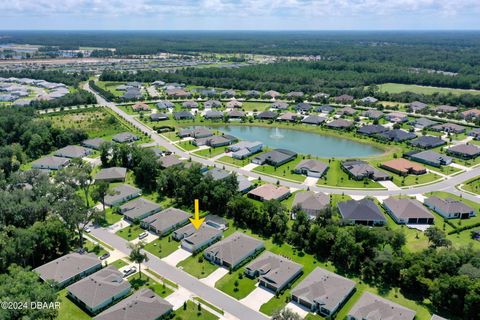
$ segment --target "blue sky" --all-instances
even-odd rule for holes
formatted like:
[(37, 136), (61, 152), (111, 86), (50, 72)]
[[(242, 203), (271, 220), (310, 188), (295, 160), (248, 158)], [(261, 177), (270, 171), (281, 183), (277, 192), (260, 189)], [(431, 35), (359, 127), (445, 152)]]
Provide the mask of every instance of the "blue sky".
[(480, 0), (298, 0), (112, 0), (0, 0), (0, 29), (86, 29), (95, 30), (108, 29), (155, 30), (305, 30), (382, 30), (403, 29), (407, 30), (422, 29), (480, 29)]

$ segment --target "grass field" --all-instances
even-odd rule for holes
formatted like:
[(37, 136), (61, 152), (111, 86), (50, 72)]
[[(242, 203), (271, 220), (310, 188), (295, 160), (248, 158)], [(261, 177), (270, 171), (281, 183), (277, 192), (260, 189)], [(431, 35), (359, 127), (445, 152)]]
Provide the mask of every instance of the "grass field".
[(420, 94), (431, 95), (435, 93), (446, 94), (450, 93), (455, 95), (468, 94), (480, 94), (480, 90), (469, 90), (448, 88), (434, 87), (424, 86), (405, 84), (389, 83), (385, 83), (378, 86), (379, 87), (379, 91), (391, 93), (396, 93), (407, 92), (407, 91)]
[(64, 290), (59, 291), (59, 295), (60, 307), (58, 311), (58, 315), (57, 319), (62, 320), (69, 320), (73, 319), (78, 320), (88, 320), (92, 318), (71, 300), (67, 296), (67, 289), (62, 289)]
[(163, 284), (157, 282), (146, 275), (142, 273), (141, 278), (139, 273), (137, 273), (127, 278), (129, 279), (128, 280), (131, 284), (134, 289), (137, 290), (141, 288), (149, 288), (160, 296), (164, 298), (169, 295), (174, 291), (167, 287)]
[(130, 241), (137, 238), (144, 230), (138, 225), (131, 224), (131, 225), (117, 231), (116, 234), (125, 239), (126, 240)]
[(218, 317), (211, 313), (205, 310), (198, 311), (198, 305), (193, 302), (189, 300), (188, 299), (186, 306), (186, 310), (182, 307), (175, 311), (174, 310), (174, 315), (172, 319), (177, 320), (214, 320), (218, 319)]
[(160, 238), (153, 241), (145, 245), (145, 250), (155, 255), (160, 258), (163, 258), (169, 255), (175, 251), (179, 248), (179, 242), (178, 242), (174, 240), (169, 236), (165, 236), (167, 237)]
[(200, 253), (195, 256), (191, 256), (177, 264), (177, 268), (180, 268), (186, 272), (198, 278), (205, 278), (213, 272), (219, 267), (211, 263), (202, 257), (204, 256)]
[(256, 288), (255, 285), (258, 281), (245, 276), (244, 272), (244, 268), (240, 268), (230, 274), (228, 274), (223, 277), (214, 284), (216, 288), (237, 299), (241, 299), (246, 297), (249, 294)]
[(215, 148), (211, 148), (200, 150), (193, 152), (196, 155), (201, 156), (207, 158), (211, 158), (219, 155), (224, 153), (226, 151), (226, 147), (219, 147)]

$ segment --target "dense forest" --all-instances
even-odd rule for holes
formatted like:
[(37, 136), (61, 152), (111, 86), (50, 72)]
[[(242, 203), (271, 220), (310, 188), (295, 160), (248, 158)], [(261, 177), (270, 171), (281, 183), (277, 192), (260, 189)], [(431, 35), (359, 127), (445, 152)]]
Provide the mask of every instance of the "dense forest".
[(10, 78), (8, 77), (25, 78), (34, 79), (45, 80), (49, 82), (62, 83), (69, 86), (77, 87), (81, 81), (86, 81), (89, 77), (87, 73), (66, 73), (62, 71), (33, 70), (24, 69), (19, 71), (13, 70), (0, 70), (0, 77)]

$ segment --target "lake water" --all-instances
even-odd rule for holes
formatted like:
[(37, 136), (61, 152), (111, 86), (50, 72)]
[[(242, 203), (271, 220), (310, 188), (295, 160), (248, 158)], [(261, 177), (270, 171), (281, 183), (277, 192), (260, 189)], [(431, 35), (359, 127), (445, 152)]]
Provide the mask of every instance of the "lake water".
[(227, 134), (231, 134), (241, 140), (258, 141), (271, 148), (282, 148), (294, 151), (298, 153), (326, 158), (337, 157), (335, 158), (365, 157), (383, 154), (383, 150), (370, 145), (347, 139), (343, 139), (335, 136), (330, 136), (314, 133), (290, 129), (250, 126), (223, 126), (215, 128)]

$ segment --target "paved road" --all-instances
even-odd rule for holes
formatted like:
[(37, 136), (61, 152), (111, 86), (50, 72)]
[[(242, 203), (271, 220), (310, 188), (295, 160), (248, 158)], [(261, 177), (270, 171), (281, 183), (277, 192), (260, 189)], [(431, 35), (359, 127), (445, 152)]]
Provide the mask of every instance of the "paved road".
[(123, 118), (141, 131), (149, 135), (157, 144), (178, 155), (185, 158), (190, 158), (194, 161), (207, 166), (221, 166), (230, 171), (256, 179), (260, 178), (264, 181), (272, 183), (281, 182), (281, 184), (290, 188), (303, 189), (309, 188), (313, 191), (337, 194), (345, 194), (357, 196), (381, 196), (404, 195), (409, 195), (432, 192), (433, 191), (444, 191), (456, 194), (470, 200), (480, 203), (480, 197), (475, 196), (459, 190), (454, 187), (461, 183), (480, 175), (480, 166), (447, 179), (432, 184), (404, 189), (398, 190), (380, 190), (358, 189), (338, 188), (314, 186), (309, 187), (303, 184), (284, 180), (241, 169), (237, 167), (216, 163), (209, 159), (202, 158), (186, 152), (180, 149), (139, 121), (133, 116), (126, 113), (111, 102), (105, 100), (89, 87), (87, 82), (84, 88), (97, 96), (98, 104), (107, 106)]
[[(227, 295), (220, 291), (205, 284), (189, 274), (161, 260), (157, 257), (147, 252), (149, 261), (143, 264), (158, 274), (174, 282), (196, 295), (229, 313), (239, 319), (260, 320), (270, 319), (262, 314), (248, 307), (237, 300)], [(103, 242), (113, 247), (128, 256), (131, 251), (128, 246), (128, 241), (110, 232), (104, 228), (99, 227), (97, 228), (92, 228), (91, 234)]]

